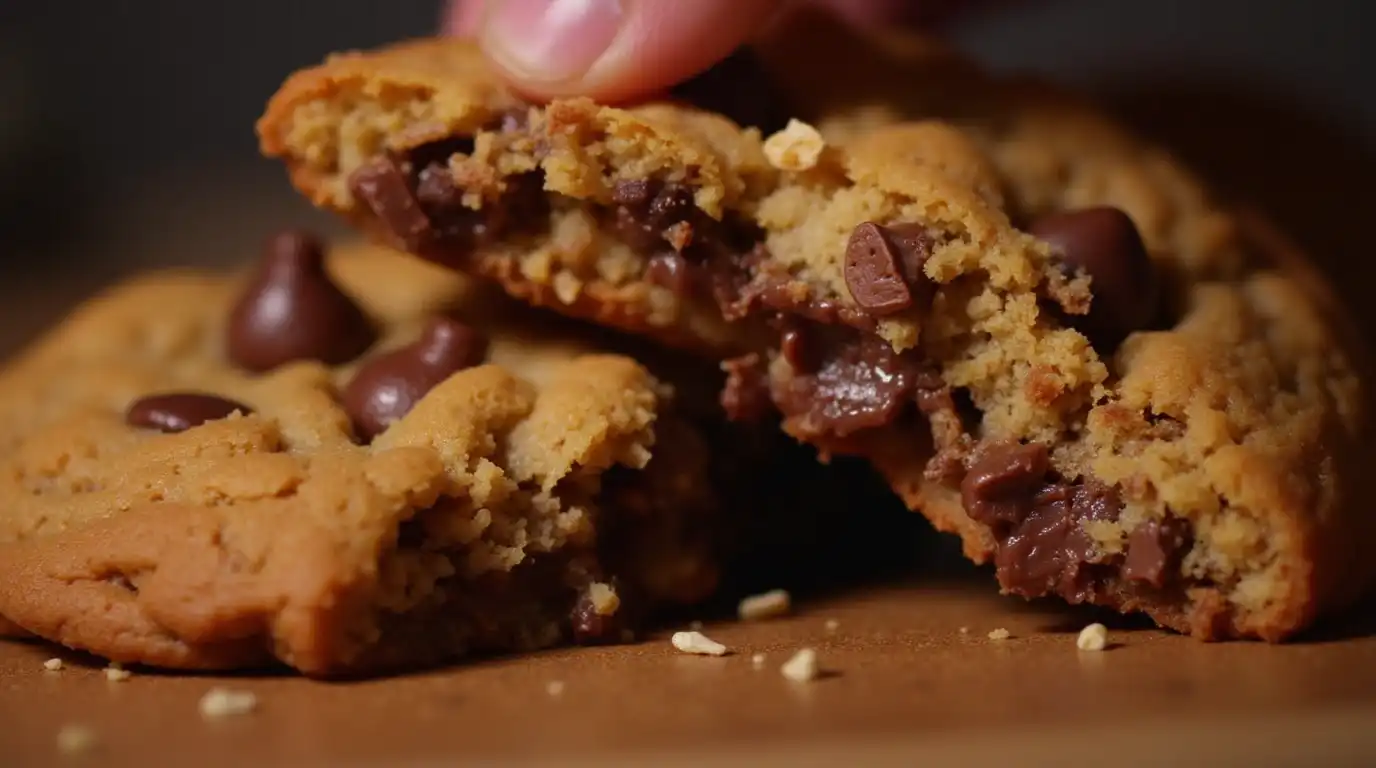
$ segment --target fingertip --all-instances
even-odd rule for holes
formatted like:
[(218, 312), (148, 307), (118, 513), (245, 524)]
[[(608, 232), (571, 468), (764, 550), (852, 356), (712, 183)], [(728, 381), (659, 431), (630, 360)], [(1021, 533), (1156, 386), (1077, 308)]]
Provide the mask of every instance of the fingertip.
[[(667, 3), (650, 0), (547, 0), (537, 18), (531, 16), (527, 2), (506, 2), (493, 8), (493, 13), (482, 21), (480, 39), (486, 53), (517, 90), (537, 98), (585, 96), (608, 102), (624, 101), (663, 91), (709, 67), (749, 40), (781, 4), (780, 0), (697, 0), (691, 3)], [(558, 12), (563, 3), (581, 6), (583, 13)], [(517, 6), (526, 6), (520, 18), (505, 18)]]
[(477, 36), (480, 29), (484, 10), (484, 0), (450, 0), (445, 5), (441, 26), (442, 31), (447, 35), (464, 38), (472, 38)]

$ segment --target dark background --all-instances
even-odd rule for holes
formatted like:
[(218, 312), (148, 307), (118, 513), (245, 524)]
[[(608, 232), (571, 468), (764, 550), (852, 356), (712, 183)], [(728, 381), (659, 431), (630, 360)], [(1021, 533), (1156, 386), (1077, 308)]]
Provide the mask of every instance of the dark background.
[[(267, 231), (286, 223), (333, 226), (295, 198), (278, 166), (258, 158), (252, 126), (264, 102), (287, 73), (335, 51), (429, 33), (439, 16), (438, 3), (377, 0), (42, 2), (0, 1), (0, 354), (31, 335), (80, 297), (121, 274), (161, 263), (230, 263), (251, 254)], [(1376, 280), (1376, 238), (1366, 232), (1376, 199), (1370, 181), (1376, 162), (1376, 79), (1367, 43), (1373, 32), (1370, 0), (1157, 0), (1046, 0), (1002, 5), (949, 29), (954, 41), (994, 67), (1042, 72), (1098, 95), (1117, 113), (1173, 147), (1227, 189), (1255, 202), (1312, 251), (1354, 301)]]

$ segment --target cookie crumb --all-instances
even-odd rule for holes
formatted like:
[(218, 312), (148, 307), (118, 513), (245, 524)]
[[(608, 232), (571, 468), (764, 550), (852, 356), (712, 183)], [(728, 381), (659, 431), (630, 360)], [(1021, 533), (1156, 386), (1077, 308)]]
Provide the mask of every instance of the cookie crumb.
[(704, 626), (703, 622), (696, 620), (692, 620), (688, 626), (690, 631), (698, 632), (702, 630)]
[(53, 672), (61, 671), (64, 667), (64, 662), (59, 658), (54, 657), (49, 659), (44, 662), (43, 666), (46, 671)]
[(968, 635), (970, 632), (970, 628), (967, 626), (960, 626), (958, 632), (963, 635)]
[(546, 687), (547, 694), (551, 697), (560, 697), (564, 693), (565, 687), (565, 682), (556, 680), (548, 683)]
[(839, 621), (835, 619), (829, 619), (825, 621), (824, 627), (827, 632), (835, 632), (839, 627)]
[(62, 727), (57, 734), (56, 741), (59, 752), (66, 755), (74, 755), (89, 752), (97, 745), (98, 741), (96, 734), (91, 728), (82, 725), (70, 724)]
[(727, 647), (715, 641), (696, 631), (676, 632), (671, 639), (672, 645), (680, 651), (691, 654), (718, 656), (724, 656), (728, 651)]
[(790, 659), (781, 666), (780, 671), (783, 676), (796, 682), (809, 682), (816, 679), (819, 675), (819, 670), (816, 652), (810, 648), (803, 648), (795, 653)]
[(791, 610), (791, 594), (785, 590), (777, 589), (755, 595), (749, 596), (741, 600), (738, 605), (738, 617), (744, 621), (750, 621), (774, 618), (788, 614)]
[(109, 666), (105, 668), (104, 673), (107, 680), (113, 682), (122, 682), (127, 680), (132, 677), (132, 673), (124, 668), (117, 662), (113, 662)]
[(759, 670), (764, 668), (767, 658), (764, 653), (756, 653), (752, 655), (751, 659), (752, 669)]
[(598, 615), (607, 616), (615, 614), (620, 607), (621, 602), (619, 596), (610, 584), (595, 582), (588, 587), (587, 595), (594, 610)]
[(251, 713), (257, 708), (257, 699), (255, 694), (249, 691), (241, 691), (217, 687), (210, 690), (202, 697), (199, 703), (199, 709), (203, 718), (210, 719), (219, 719)]
[(1009, 639), (1011, 636), (1011, 632), (1005, 628), (997, 628), (988, 632), (987, 636), (990, 640), (1001, 641)]
[(810, 169), (816, 166), (825, 144), (822, 136), (814, 127), (796, 119), (791, 119), (784, 129), (773, 134), (764, 142), (763, 150), (770, 164), (779, 170), (792, 171), (801, 171)]
[(1107, 628), (1102, 623), (1092, 623), (1082, 629), (1077, 638), (1076, 643), (1077, 648), (1082, 651), (1101, 651), (1106, 648), (1108, 640)]

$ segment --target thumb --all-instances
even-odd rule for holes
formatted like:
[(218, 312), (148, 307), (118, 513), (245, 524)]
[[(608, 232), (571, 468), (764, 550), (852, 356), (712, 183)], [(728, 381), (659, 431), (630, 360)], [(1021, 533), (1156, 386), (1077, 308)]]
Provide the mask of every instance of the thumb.
[(704, 70), (753, 37), (783, 1), (779, 0), (489, 0), (478, 36), (485, 51), (518, 90), (535, 97), (589, 96), (604, 101), (620, 101), (661, 91)]

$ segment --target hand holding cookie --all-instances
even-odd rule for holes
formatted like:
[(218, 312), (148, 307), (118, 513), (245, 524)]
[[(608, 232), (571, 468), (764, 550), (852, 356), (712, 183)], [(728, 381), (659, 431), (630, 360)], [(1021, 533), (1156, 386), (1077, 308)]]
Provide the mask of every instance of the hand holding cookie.
[[(517, 90), (539, 98), (586, 96), (605, 101), (621, 101), (658, 92), (698, 74), (759, 35), (772, 18), (791, 4), (785, 0), (696, 0), (692, 2), (665, 2), (657, 0), (450, 0), (445, 26), (448, 33), (479, 39), (486, 54)], [(971, 3), (958, 0), (814, 0), (859, 26), (873, 27), (891, 24), (927, 24)]]

